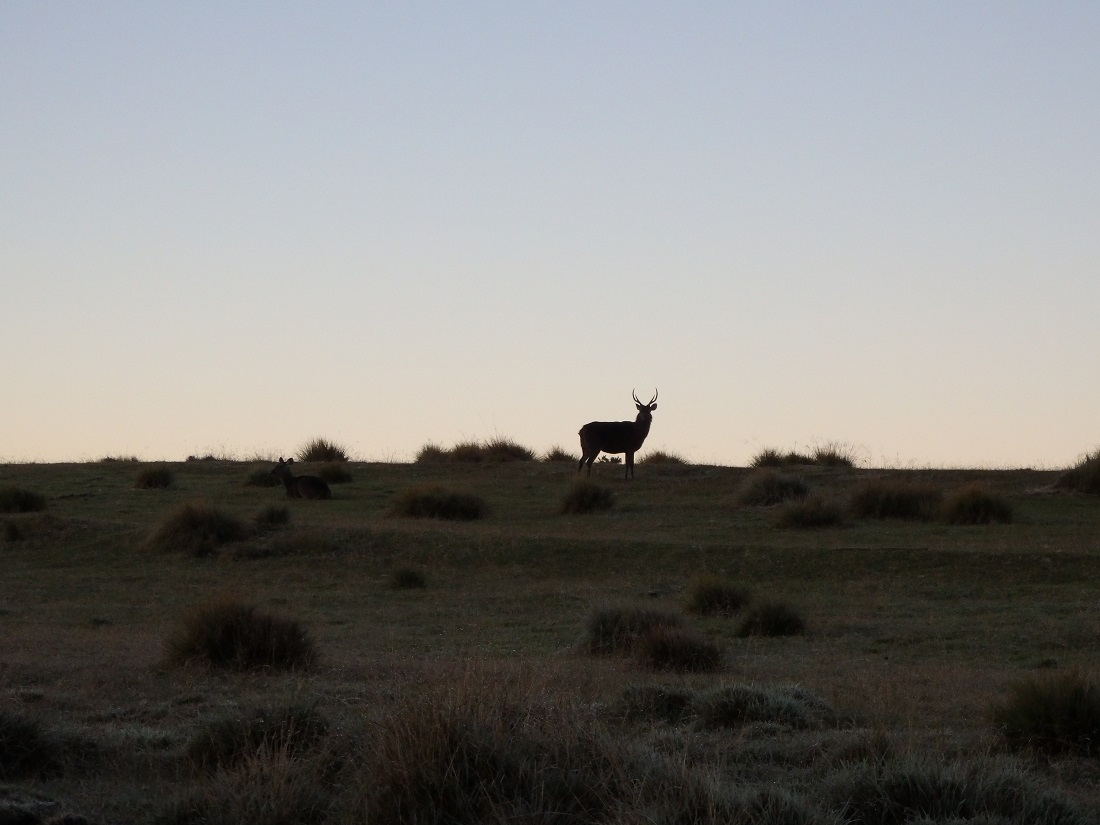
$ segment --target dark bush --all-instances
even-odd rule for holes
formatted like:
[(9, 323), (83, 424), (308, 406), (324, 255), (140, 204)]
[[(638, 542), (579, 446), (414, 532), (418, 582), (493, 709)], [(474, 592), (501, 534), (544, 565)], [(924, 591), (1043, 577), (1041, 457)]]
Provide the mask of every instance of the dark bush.
[(198, 557), (210, 555), (216, 552), (225, 544), (242, 540), (248, 537), (250, 531), (242, 521), (206, 503), (185, 503), (175, 509), (156, 527), (147, 540), (146, 545), (152, 549), (167, 552), (182, 552)]
[(167, 639), (166, 647), (171, 664), (205, 663), (211, 666), (241, 670), (276, 669), (308, 669), (314, 665), (317, 657), (313, 641), (307, 630), (297, 621), (264, 613), (254, 606), (227, 597), (214, 600), (193, 609), (185, 616), (180, 627)]
[(1078, 671), (1021, 682), (1013, 686), (1010, 698), (994, 710), (994, 720), (1011, 746), (1018, 748), (1029, 747), (1050, 753), (1100, 756), (1100, 685)]
[(680, 614), (654, 608), (635, 606), (602, 605), (593, 608), (587, 617), (585, 647), (589, 653), (601, 654), (630, 652), (635, 649), (638, 639), (647, 632), (656, 627), (681, 628), (685, 622)]
[(707, 672), (719, 669), (722, 664), (722, 651), (717, 643), (694, 629), (656, 625), (647, 629), (637, 640), (637, 652), (639, 659), (644, 666), (654, 670), (680, 672)]
[(319, 463), (328, 462), (345, 462), (349, 460), (347, 453), (340, 445), (322, 438), (315, 438), (300, 449), (296, 455), (298, 461)]
[(329, 727), (327, 720), (311, 705), (289, 705), (282, 707), (257, 709), (246, 715), (235, 713), (209, 722), (190, 739), (186, 748), (186, 759), (198, 771), (208, 772), (233, 766), (264, 752), (284, 754), (293, 758), (314, 747), (326, 737)]
[(750, 601), (751, 595), (749, 590), (718, 576), (702, 576), (692, 584), (689, 590), (686, 609), (690, 612), (706, 615), (730, 615), (736, 613)]
[(14, 711), (0, 709), (0, 780), (9, 781), (57, 775), (61, 773), (61, 750), (59, 745), (44, 732), (38, 720)]
[(170, 467), (164, 464), (146, 466), (138, 472), (135, 482), (135, 487), (139, 489), (165, 489), (171, 487), (174, 482), (174, 475)]
[(391, 573), (390, 580), (391, 586), (395, 589), (421, 589), (425, 588), (427, 584), (425, 574), (420, 570), (409, 567), (401, 567), (396, 569)]
[(755, 636), (786, 636), (802, 634), (805, 629), (805, 621), (799, 614), (786, 604), (775, 602), (760, 603), (750, 611), (739, 628), (738, 635), (742, 637)]
[(44, 496), (36, 492), (8, 484), (0, 488), (0, 513), (12, 514), (17, 513), (36, 512), (44, 510), (46, 506), (46, 500)]
[(254, 517), (254, 522), (259, 530), (264, 531), (270, 530), (285, 526), (290, 523), (291, 517), (291, 513), (288, 507), (284, 505), (267, 505), (259, 510)]
[(1003, 498), (992, 493), (981, 484), (975, 483), (950, 493), (944, 501), (943, 508), (944, 519), (953, 524), (966, 524), (1011, 523), (1013, 519), (1013, 509), (1010, 503)]
[(317, 469), (317, 476), (326, 482), (336, 484), (349, 483), (353, 481), (353, 476), (344, 464), (339, 462), (328, 462)]
[(545, 462), (558, 463), (566, 463), (575, 464), (579, 461), (579, 457), (569, 453), (561, 447), (552, 447), (546, 454), (543, 459)]
[(762, 469), (752, 474), (742, 486), (738, 494), (738, 500), (741, 504), (749, 506), (770, 506), (780, 504), (788, 501), (805, 499), (809, 493), (809, 488), (801, 478), (781, 474), (772, 469)]
[(830, 527), (840, 527), (846, 525), (845, 510), (834, 501), (816, 496), (811, 496), (802, 500), (788, 501), (780, 507), (776, 521), (777, 527), (807, 529)]
[(942, 490), (929, 483), (887, 479), (873, 479), (860, 484), (852, 494), (851, 509), (855, 516), (860, 517), (883, 519), (931, 520), (938, 516), (942, 500)]
[(686, 459), (674, 453), (662, 450), (647, 452), (639, 461), (640, 464), (654, 465), (666, 464), (671, 465), (687, 465), (688, 463)]
[(614, 494), (610, 489), (584, 479), (579, 479), (572, 483), (569, 490), (559, 505), (558, 515), (586, 514), (610, 510), (614, 503)]
[(473, 494), (454, 492), (438, 486), (422, 486), (406, 490), (397, 497), (391, 512), (397, 516), (416, 518), (435, 518), (449, 520), (469, 521), (485, 517), (488, 513), (488, 507), (484, 500)]
[(1056, 489), (1095, 495), (1100, 495), (1100, 448), (1080, 460), (1075, 466), (1061, 475), (1055, 484)]
[(777, 468), (795, 466), (809, 466), (815, 463), (812, 457), (795, 452), (784, 453), (772, 448), (764, 448), (750, 461), (750, 466), (754, 468)]
[(491, 462), (533, 461), (537, 458), (533, 451), (511, 440), (497, 437), (487, 442), (484, 446), (484, 461)]
[(419, 450), (415, 459), (416, 463), (442, 463), (449, 460), (449, 455), (446, 449), (434, 443), (429, 443)]

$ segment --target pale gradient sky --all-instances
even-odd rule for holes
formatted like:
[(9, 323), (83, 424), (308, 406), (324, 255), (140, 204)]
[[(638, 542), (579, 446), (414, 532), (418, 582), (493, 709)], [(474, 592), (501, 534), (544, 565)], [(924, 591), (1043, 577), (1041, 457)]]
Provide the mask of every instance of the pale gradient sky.
[(764, 447), (792, 449), (839, 441), (874, 466), (1068, 466), (1100, 440), (1100, 2), (652, 2), (274, 3), (24, 2), (0, 3), (0, 461), (69, 461), (123, 455), (179, 461), (191, 453), (290, 454), (315, 436), (341, 442), (356, 459), (409, 460), (423, 444), (505, 436), (540, 451), (556, 445), (577, 452), (576, 430), (587, 421), (633, 418), (632, 392), (661, 395), (648, 443), (697, 462), (742, 465)]

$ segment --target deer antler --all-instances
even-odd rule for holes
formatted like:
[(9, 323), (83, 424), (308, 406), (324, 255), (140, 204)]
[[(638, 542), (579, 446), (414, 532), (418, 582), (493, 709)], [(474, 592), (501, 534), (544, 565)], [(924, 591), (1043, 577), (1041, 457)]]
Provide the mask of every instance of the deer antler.
[(641, 404), (641, 403), (636, 394), (636, 390), (633, 390), (632, 393), (633, 398), (636, 403), (637, 404)]
[(649, 403), (651, 405), (655, 403), (657, 401), (658, 395), (657, 389), (655, 387), (655, 392), (653, 397)]

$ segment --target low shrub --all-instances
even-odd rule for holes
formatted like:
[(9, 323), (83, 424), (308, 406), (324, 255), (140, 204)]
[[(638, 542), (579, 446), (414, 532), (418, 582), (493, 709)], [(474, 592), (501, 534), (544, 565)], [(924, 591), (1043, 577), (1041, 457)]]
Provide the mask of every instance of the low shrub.
[(756, 605), (746, 616), (739, 629), (738, 635), (742, 637), (755, 636), (786, 636), (802, 634), (805, 629), (805, 621), (794, 609), (783, 603), (775, 602), (767, 602)]
[(776, 724), (796, 729), (816, 729), (836, 724), (836, 714), (827, 702), (799, 685), (766, 685), (737, 684), (718, 687), (700, 694), (693, 701), (692, 710), (703, 729), (737, 728), (749, 724)]
[(415, 463), (442, 463), (449, 460), (449, 455), (446, 449), (434, 443), (429, 443), (421, 448), (418, 452), (415, 459)]
[(393, 515), (414, 518), (435, 518), (449, 520), (467, 521), (480, 519), (488, 515), (488, 507), (485, 501), (476, 495), (451, 491), (439, 486), (421, 486), (406, 490), (398, 496), (391, 510)]
[(222, 597), (198, 606), (186, 614), (180, 626), (165, 642), (170, 664), (204, 663), (211, 666), (239, 670), (254, 670), (265, 669), (292, 670), (309, 669), (315, 664), (317, 656), (313, 640), (307, 630), (297, 621), (268, 614), (253, 606), (228, 597)]
[(773, 448), (764, 448), (750, 461), (750, 466), (754, 468), (777, 468), (793, 466), (806, 466), (815, 464), (813, 458), (807, 455), (795, 452), (783, 453)]
[(315, 438), (302, 447), (296, 454), (297, 461), (318, 463), (329, 462), (345, 462), (349, 460), (347, 453), (340, 445), (322, 438)]
[(939, 513), (943, 496), (939, 488), (929, 483), (879, 478), (866, 481), (855, 489), (851, 497), (851, 510), (856, 517), (884, 519), (934, 520)]
[(911, 756), (894, 763), (857, 763), (830, 778), (824, 789), (824, 803), (842, 822), (875, 825), (954, 823), (970, 825), (1083, 825), (1095, 822), (1095, 809), (1088, 810), (1062, 793), (1027, 776), (1018, 766), (991, 759), (972, 762), (946, 762), (926, 757)]
[(968, 524), (1011, 523), (1013, 519), (1013, 509), (1011, 504), (1002, 497), (992, 493), (981, 484), (975, 483), (952, 492), (944, 500), (942, 510), (945, 520), (953, 524)]
[(854, 468), (858, 463), (855, 449), (849, 446), (833, 442), (817, 446), (812, 453), (813, 463), (819, 466), (837, 468)]
[(484, 461), (489, 462), (533, 461), (536, 459), (536, 454), (530, 449), (511, 440), (497, 437), (487, 442), (483, 447), (485, 455)]
[(235, 713), (208, 722), (191, 738), (186, 747), (185, 757), (194, 770), (208, 772), (237, 765), (263, 752), (285, 754), (292, 757), (300, 754), (317, 745), (327, 736), (329, 729), (328, 721), (311, 705), (289, 705), (275, 708), (259, 708), (247, 714)]
[(1080, 460), (1074, 467), (1063, 473), (1055, 483), (1056, 489), (1095, 495), (1100, 495), (1100, 448)]
[(1079, 671), (1037, 678), (1013, 685), (1010, 698), (994, 709), (993, 718), (1010, 746), (1021, 748), (1029, 747), (1050, 753), (1100, 756), (1100, 685)]
[(816, 496), (810, 496), (802, 500), (788, 501), (780, 507), (776, 522), (777, 526), (785, 528), (807, 529), (844, 526), (847, 522), (844, 508), (832, 500)]
[(256, 467), (251, 470), (245, 481), (245, 486), (266, 488), (282, 486), (283, 483), (281, 479), (271, 473), (271, 469), (269, 465), (265, 464), (264, 466)]
[(717, 643), (700, 632), (687, 627), (673, 627), (659, 624), (650, 627), (637, 638), (636, 651), (641, 663), (652, 670), (682, 672), (708, 672), (718, 670), (722, 664), (722, 651)]
[(585, 479), (578, 479), (573, 482), (558, 508), (558, 515), (569, 515), (586, 514), (605, 511), (611, 509), (614, 503), (614, 494), (610, 489)]
[(9, 781), (57, 775), (61, 773), (61, 748), (45, 731), (37, 719), (11, 710), (0, 709), (0, 781)]
[(543, 457), (543, 461), (550, 463), (566, 463), (575, 464), (579, 461), (579, 457), (569, 453), (558, 445), (549, 450)]
[(216, 552), (225, 544), (243, 540), (248, 537), (250, 531), (242, 521), (206, 503), (183, 503), (169, 513), (153, 531), (146, 542), (146, 546), (154, 550), (169, 552), (181, 552), (198, 557), (208, 556)]
[(395, 589), (422, 589), (427, 586), (426, 577), (422, 571), (415, 568), (407, 567), (400, 567), (392, 571), (390, 578), (391, 587)]
[(291, 513), (288, 507), (284, 505), (267, 505), (259, 510), (254, 517), (253, 521), (259, 530), (264, 531), (275, 529), (285, 526), (291, 522)]
[(662, 450), (647, 452), (637, 463), (651, 465), (659, 465), (663, 464), (674, 465), (687, 465), (688, 463), (686, 459), (674, 453)]
[(624, 653), (633, 651), (640, 637), (655, 628), (660, 627), (677, 629), (683, 627), (684, 621), (680, 614), (655, 608), (638, 606), (600, 605), (590, 610), (586, 622), (586, 634), (584, 646), (588, 652), (596, 654)]
[(713, 575), (706, 575), (695, 580), (689, 589), (686, 609), (690, 612), (702, 615), (730, 615), (736, 613), (749, 603), (751, 596), (749, 590), (722, 577)]
[(135, 480), (135, 488), (140, 489), (165, 489), (171, 487), (174, 482), (174, 475), (170, 467), (164, 464), (146, 466), (139, 471)]
[(336, 484), (349, 483), (353, 481), (353, 476), (344, 464), (339, 462), (330, 462), (318, 467), (316, 475), (326, 482)]
[(780, 504), (788, 501), (805, 499), (809, 493), (808, 485), (799, 477), (781, 474), (767, 467), (754, 473), (743, 483), (738, 493), (737, 500), (742, 504), (748, 506), (770, 506)]
[(8, 484), (0, 488), (0, 513), (11, 514), (43, 511), (46, 507), (46, 500), (44, 496), (34, 491)]

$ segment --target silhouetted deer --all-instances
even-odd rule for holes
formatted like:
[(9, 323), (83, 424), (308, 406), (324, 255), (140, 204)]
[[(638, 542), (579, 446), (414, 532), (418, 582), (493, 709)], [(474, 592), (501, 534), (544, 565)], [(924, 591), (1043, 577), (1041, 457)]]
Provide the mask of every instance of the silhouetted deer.
[(601, 452), (613, 454), (625, 453), (626, 457), (625, 479), (634, 477), (634, 453), (640, 449), (649, 432), (652, 420), (652, 413), (656, 408), (657, 390), (648, 404), (644, 404), (632, 393), (638, 412), (636, 421), (608, 422), (592, 422), (585, 425), (579, 431), (582, 454), (578, 467), (578, 474), (587, 461), (587, 474), (591, 475), (591, 464)]
[(288, 498), (321, 499), (331, 499), (331, 491), (328, 485), (323, 479), (313, 476), (293, 476), (291, 469), (294, 459), (290, 458), (284, 461), (280, 456), (278, 465), (271, 470), (271, 475), (283, 481)]

